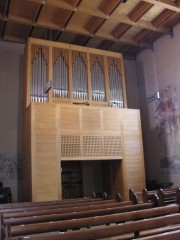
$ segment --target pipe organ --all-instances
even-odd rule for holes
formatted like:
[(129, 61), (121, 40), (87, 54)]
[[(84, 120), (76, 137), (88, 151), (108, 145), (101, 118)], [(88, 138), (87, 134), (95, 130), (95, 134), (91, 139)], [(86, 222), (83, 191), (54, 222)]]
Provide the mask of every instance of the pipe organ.
[(60, 43), (29, 38), (25, 49), (26, 57), (26, 74), (24, 88), (24, 106), (23, 110), (24, 136), (23, 146), (24, 154), (23, 169), (24, 201), (37, 201), (62, 199), (62, 176), (60, 168), (63, 161), (82, 161), (101, 161), (103, 174), (103, 190), (113, 197), (116, 192), (120, 192), (124, 199), (128, 199), (128, 189), (132, 188), (135, 190), (140, 191), (145, 185), (144, 163), (141, 130), (140, 115), (138, 110), (127, 109), (124, 72), (123, 67), (123, 60), (121, 54), (95, 49)]
[[(27, 95), (27, 99), (26, 106), (28, 106), (30, 102), (50, 102), (57, 101), (61, 102), (63, 101), (71, 103), (73, 102), (78, 103), (87, 103), (90, 105), (102, 104), (113, 108), (122, 108), (126, 107), (126, 97), (124, 75), (123, 66), (123, 62), (120, 54), (108, 52), (70, 45), (60, 44), (59, 46), (55, 45), (48, 41), (37, 41), (36, 45), (31, 38), (31, 64), (31, 70), (29, 74), (28, 84), (30, 85), (30, 96)], [(48, 81), (52, 81), (52, 90), (48, 93), (45, 92), (45, 87)]]

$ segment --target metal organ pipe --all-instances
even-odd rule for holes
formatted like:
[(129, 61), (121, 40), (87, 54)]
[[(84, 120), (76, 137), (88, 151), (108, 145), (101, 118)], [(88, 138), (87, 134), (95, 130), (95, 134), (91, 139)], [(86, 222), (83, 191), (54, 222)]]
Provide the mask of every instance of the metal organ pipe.
[(62, 54), (60, 54), (56, 59), (56, 60), (53, 66), (53, 96), (57, 98), (68, 98), (69, 87), (68, 82), (68, 67)]
[(97, 58), (96, 59), (93, 65), (92, 64), (91, 75), (91, 84), (92, 100), (99, 101), (105, 101), (105, 80), (104, 73), (100, 64)]
[(44, 60), (44, 55), (41, 48), (39, 48), (38, 52), (33, 60), (31, 64), (31, 71), (32, 69), (31, 76), (31, 101), (34, 102), (45, 102), (49, 99), (47, 99), (47, 94), (44, 93), (44, 88), (47, 82), (47, 64), (45, 58)]
[(110, 106), (116, 108), (123, 108), (124, 104), (123, 99), (123, 92), (122, 85), (121, 76), (117, 68), (117, 67), (113, 61), (113, 64), (111, 64), (109, 74), (109, 82), (110, 90), (109, 88), (110, 94)]
[(80, 54), (76, 54), (78, 55), (76, 56), (72, 67), (73, 85), (73, 97), (77, 99), (82, 99), (87, 100), (87, 70), (84, 62)]

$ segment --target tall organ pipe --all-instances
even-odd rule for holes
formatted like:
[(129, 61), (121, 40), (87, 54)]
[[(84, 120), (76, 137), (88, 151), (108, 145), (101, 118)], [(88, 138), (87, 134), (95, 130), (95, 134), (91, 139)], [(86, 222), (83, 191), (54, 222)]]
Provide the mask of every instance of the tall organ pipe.
[(113, 61), (113, 64), (111, 64), (109, 74), (109, 78), (110, 96), (110, 106), (112, 107), (119, 108), (123, 108), (124, 105), (123, 100), (123, 96), (122, 85), (121, 76), (117, 68), (117, 67)]
[(68, 82), (68, 66), (65, 61), (65, 60), (61, 53), (56, 59), (56, 60), (53, 66), (53, 96), (57, 98), (68, 98), (69, 87)]
[(91, 86), (92, 100), (99, 101), (105, 101), (105, 80), (104, 73), (100, 64), (97, 58), (96, 59), (93, 65), (92, 64), (91, 73)]
[(31, 64), (31, 71), (32, 69), (31, 76), (31, 101), (34, 102), (43, 102), (47, 101), (47, 94), (44, 93), (44, 88), (47, 82), (47, 64), (45, 58), (44, 60), (44, 55), (41, 48), (39, 48), (38, 52), (33, 60)]
[(82, 99), (86, 100), (87, 98), (87, 70), (84, 62), (80, 54), (77, 54), (73, 63), (72, 69), (73, 83), (73, 97), (77, 99)]

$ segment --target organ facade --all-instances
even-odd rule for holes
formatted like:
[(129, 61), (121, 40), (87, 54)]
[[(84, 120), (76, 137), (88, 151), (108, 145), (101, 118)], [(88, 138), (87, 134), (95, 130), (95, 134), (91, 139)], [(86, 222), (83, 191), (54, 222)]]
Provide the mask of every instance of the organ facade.
[[(128, 109), (127, 107), (124, 71), (122, 55), (117, 53), (49, 41), (29, 38), (25, 49), (26, 55), (26, 72), (25, 76), (23, 109), (24, 127), (24, 144), (23, 148), (24, 152), (23, 164), (24, 184), (24, 200), (33, 201), (52, 200), (65, 198), (63, 194), (64, 187), (62, 179), (66, 179), (62, 175), (62, 167), (66, 162), (66, 167), (73, 162), (80, 162), (82, 167), (81, 185), (81, 197), (88, 191), (88, 186), (84, 186), (87, 181), (88, 176), (88, 172), (84, 173), (83, 172), (87, 163), (93, 164), (98, 162), (101, 166), (100, 174), (101, 180), (93, 184), (99, 184), (99, 189), (108, 193), (109, 197), (114, 197), (115, 193), (119, 192), (126, 200), (128, 197), (128, 189), (131, 188), (138, 191), (145, 187), (145, 176), (140, 114), (138, 109)], [(98, 176), (98, 171), (92, 167), (96, 173)], [(68, 186), (72, 185), (70, 182)], [(75, 182), (73, 184), (79, 184)]]

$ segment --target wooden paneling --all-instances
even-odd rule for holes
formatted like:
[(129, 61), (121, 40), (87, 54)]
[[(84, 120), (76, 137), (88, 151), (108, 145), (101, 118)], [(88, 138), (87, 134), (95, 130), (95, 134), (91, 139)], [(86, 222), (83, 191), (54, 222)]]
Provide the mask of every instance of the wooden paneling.
[[(32, 196), (32, 200), (36, 201), (58, 199), (62, 196), (60, 164), (61, 161), (88, 160), (103, 160), (103, 176), (104, 187), (112, 198), (117, 191), (121, 193), (124, 199), (128, 199), (128, 189), (132, 188), (138, 191), (142, 190), (145, 185), (144, 160), (143, 155), (141, 130), (140, 121), (139, 110), (102, 108), (100, 107), (78, 106), (44, 103), (32, 103), (29, 112), (29, 116), (31, 120), (27, 122), (30, 136), (26, 139), (32, 139), (27, 143), (29, 147), (27, 150), (27, 160), (32, 168), (29, 168), (28, 178), (26, 179), (31, 179)], [(32, 180), (30, 177), (32, 174)]]
[(32, 180), (33, 196), (33, 201), (51, 200), (59, 198), (60, 190), (60, 168), (59, 163), (60, 157), (58, 153), (57, 130), (56, 105), (48, 104), (37, 104), (36, 106), (32, 104), (32, 141), (32, 174), (33, 182)]
[(123, 149), (123, 160), (124, 174), (126, 174), (126, 188), (128, 189), (132, 188), (136, 191), (143, 189), (145, 186), (145, 178), (144, 163), (143, 152), (142, 137), (141, 130), (140, 115), (138, 110), (132, 110), (128, 109), (130, 110), (125, 110), (122, 117), (122, 137), (123, 145), (122, 143)]

